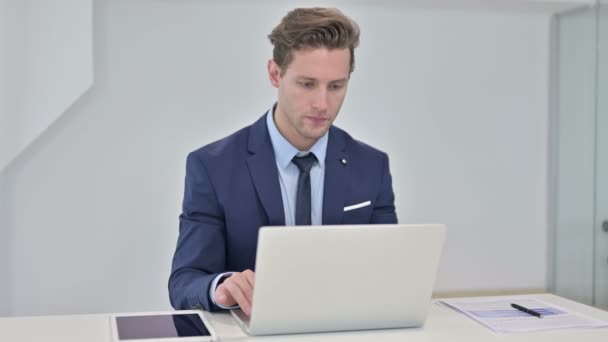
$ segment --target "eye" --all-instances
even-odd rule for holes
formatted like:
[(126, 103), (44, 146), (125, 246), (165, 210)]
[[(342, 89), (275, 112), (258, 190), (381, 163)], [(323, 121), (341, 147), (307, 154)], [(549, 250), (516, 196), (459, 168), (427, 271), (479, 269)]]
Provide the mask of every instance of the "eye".
[(345, 86), (342, 84), (331, 84), (329, 88), (332, 90), (338, 90), (343, 88)]
[(314, 82), (308, 81), (298, 81), (299, 85), (305, 88), (306, 88), (310, 89), (314, 87)]

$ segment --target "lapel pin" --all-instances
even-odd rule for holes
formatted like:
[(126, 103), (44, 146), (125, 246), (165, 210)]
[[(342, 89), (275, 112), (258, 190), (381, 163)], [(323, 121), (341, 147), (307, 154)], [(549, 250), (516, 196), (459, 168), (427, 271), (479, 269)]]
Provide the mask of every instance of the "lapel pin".
[(347, 160), (343, 158), (342, 160), (341, 158), (341, 162), (344, 166), (345, 165), (347, 164)]

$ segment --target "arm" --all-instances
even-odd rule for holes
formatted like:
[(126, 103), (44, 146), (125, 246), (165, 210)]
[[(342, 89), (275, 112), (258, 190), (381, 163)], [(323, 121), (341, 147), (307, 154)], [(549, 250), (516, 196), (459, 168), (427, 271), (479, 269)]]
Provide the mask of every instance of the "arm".
[(173, 260), (171, 274), (169, 280), (169, 293), (172, 306), (176, 309), (204, 309), (210, 311), (220, 310), (217, 306), (210, 301), (209, 294), (210, 286), (214, 278), (225, 271), (225, 222), (223, 211), (218, 202), (214, 187), (210, 180), (205, 166), (200, 158), (192, 152), (187, 159), (183, 211), (180, 217), (179, 235)]
[(397, 216), (395, 211), (394, 196), (392, 185), (392, 178), (390, 172), (388, 155), (383, 152), (382, 161), (382, 177), (379, 194), (375, 202), (371, 222), (373, 224), (380, 224), (384, 223), (389, 224), (397, 223)]

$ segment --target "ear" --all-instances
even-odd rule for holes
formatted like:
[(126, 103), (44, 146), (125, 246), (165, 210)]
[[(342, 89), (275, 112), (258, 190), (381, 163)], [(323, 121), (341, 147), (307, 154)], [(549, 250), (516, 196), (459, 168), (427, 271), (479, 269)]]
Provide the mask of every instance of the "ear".
[(281, 70), (277, 63), (272, 59), (270, 59), (267, 64), (268, 73), (269, 79), (272, 85), (276, 88), (280, 87), (281, 75)]

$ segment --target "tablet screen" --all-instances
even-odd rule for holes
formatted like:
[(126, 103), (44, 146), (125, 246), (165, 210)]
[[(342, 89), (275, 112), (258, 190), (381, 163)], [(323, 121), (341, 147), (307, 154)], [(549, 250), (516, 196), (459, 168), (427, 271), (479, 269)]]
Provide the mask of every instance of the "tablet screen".
[(190, 313), (192, 314), (171, 314), (132, 316), (120, 316), (116, 317), (116, 327), (119, 340), (150, 339), (188, 337), (212, 336), (198, 314)]

